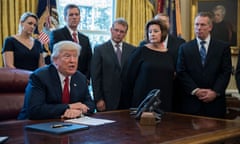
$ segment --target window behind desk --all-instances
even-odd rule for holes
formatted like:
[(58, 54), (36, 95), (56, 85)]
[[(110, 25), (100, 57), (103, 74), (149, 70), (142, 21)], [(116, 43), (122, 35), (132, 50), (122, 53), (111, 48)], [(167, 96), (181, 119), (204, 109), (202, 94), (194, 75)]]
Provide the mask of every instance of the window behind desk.
[(64, 7), (68, 4), (72, 3), (78, 5), (80, 9), (81, 17), (81, 21), (78, 30), (85, 34), (89, 37), (92, 47), (92, 49), (95, 45), (100, 44), (110, 39), (110, 28), (115, 15), (115, 0), (58, 0), (57, 2), (57, 6), (59, 17), (60, 27), (62, 27), (65, 23), (63, 13)]

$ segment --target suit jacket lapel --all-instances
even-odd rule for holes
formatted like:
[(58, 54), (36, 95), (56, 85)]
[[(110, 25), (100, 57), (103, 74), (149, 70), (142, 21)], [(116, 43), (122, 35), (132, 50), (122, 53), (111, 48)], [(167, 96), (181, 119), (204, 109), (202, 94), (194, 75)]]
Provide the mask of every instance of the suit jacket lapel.
[(207, 65), (210, 60), (210, 58), (214, 58), (214, 57), (215, 51), (214, 53), (215, 50), (214, 49), (215, 47), (213, 41), (212, 43), (212, 39), (211, 38), (209, 44), (206, 57), (205, 66)]
[(85, 42), (84, 37), (80, 35), (82, 35), (79, 31), (78, 33), (78, 38), (79, 42), (78, 40), (79, 45), (82, 45), (80, 46), (84, 45), (83, 42)]
[(65, 36), (66, 40), (74, 41), (73, 40), (73, 39), (70, 33), (70, 32), (66, 26), (63, 28), (63, 35)]
[(112, 44), (111, 40), (109, 40), (107, 44), (107, 51), (109, 52), (106, 52), (110, 54), (111, 57), (112, 55), (112, 58), (115, 64), (117, 64), (120, 69), (121, 67), (119, 64), (117, 56), (115, 52), (115, 50)]
[(126, 62), (128, 58), (128, 56), (130, 52), (130, 50), (127, 46), (125, 42), (123, 42), (122, 50), (122, 54), (121, 65), (122, 63), (121, 67), (123, 67), (123, 66)]
[(80, 85), (78, 81), (76, 81), (75, 76), (75, 74), (71, 76), (70, 87), (70, 102), (75, 99), (75, 96), (79, 95), (77, 93), (79, 92), (80, 86), (79, 88)]
[(53, 64), (50, 64), (49, 69), (52, 79), (53, 86), (53, 90), (55, 91), (57, 98), (59, 101), (62, 101), (62, 88), (61, 83), (57, 70)]
[(194, 49), (194, 54), (197, 58), (198, 56), (197, 60), (199, 65), (203, 66), (201, 62), (201, 58), (198, 45), (197, 40), (196, 38), (193, 42), (193, 46), (192, 46)]

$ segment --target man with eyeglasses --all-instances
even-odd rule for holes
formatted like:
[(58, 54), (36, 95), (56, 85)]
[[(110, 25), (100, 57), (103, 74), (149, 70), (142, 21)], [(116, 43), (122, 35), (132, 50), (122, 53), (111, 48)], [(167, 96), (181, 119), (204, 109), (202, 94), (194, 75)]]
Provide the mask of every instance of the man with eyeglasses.
[(224, 118), (226, 111), (226, 104), (225, 91), (227, 87), (229, 82), (232, 69), (231, 55), (230, 50), (230, 45), (221, 41), (216, 40), (212, 37), (210, 33), (212, 29), (212, 14), (209, 12), (201, 12), (195, 17), (194, 27), (196, 38), (180, 46), (180, 47), (177, 65), (177, 73), (181, 83), (184, 89), (184, 94), (181, 100), (181, 112), (189, 114), (220, 118)]
[(111, 34), (111, 39), (104, 43), (94, 48), (94, 51), (91, 63), (91, 74), (93, 90), (94, 99), (96, 103), (97, 111), (104, 111), (115, 110), (119, 108), (119, 104), (121, 93), (121, 74), (124, 66), (131, 52), (136, 48), (130, 44), (123, 42), (123, 40), (127, 33), (128, 28), (128, 24), (123, 18), (119, 18), (114, 21), (110, 30)]

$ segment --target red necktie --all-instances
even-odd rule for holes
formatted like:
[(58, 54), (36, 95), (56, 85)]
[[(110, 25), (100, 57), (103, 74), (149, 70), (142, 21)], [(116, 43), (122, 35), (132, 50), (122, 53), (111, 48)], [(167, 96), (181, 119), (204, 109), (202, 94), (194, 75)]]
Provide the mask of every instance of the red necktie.
[(63, 92), (62, 97), (62, 103), (68, 104), (70, 99), (69, 84), (69, 78), (67, 77), (65, 77), (64, 84)]
[(77, 37), (77, 33), (75, 32), (72, 33), (73, 39), (73, 41), (76, 43), (78, 43)]

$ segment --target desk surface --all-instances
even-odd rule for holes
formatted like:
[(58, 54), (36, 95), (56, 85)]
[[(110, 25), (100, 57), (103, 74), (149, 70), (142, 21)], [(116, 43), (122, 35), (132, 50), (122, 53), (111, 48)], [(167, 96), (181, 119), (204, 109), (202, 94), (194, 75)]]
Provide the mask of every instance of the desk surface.
[(189, 115), (185, 115), (173, 113), (166, 113), (162, 118), (161, 122), (154, 126), (143, 126), (137, 121), (129, 115), (129, 111), (121, 111), (98, 113), (92, 117), (114, 120), (117, 122), (104, 125), (96, 126), (92, 126), (87, 130), (73, 132), (61, 135), (57, 135), (40, 132), (33, 131), (24, 129), (24, 126), (28, 124), (45, 122), (47, 121), (29, 121), (31, 120), (12, 122), (0, 122), (0, 136), (9, 136), (9, 138), (6, 142), (6, 144), (48, 144), (60, 144), (64, 143), (69, 144), (89, 143), (106, 144), (150, 144), (154, 143), (175, 144), (188, 144), (192, 143), (196, 144), (218, 142), (228, 140), (233, 138), (240, 137), (240, 122), (236, 121), (215, 119), (210, 118), (193, 116)]

